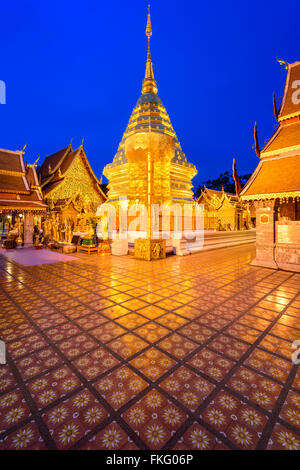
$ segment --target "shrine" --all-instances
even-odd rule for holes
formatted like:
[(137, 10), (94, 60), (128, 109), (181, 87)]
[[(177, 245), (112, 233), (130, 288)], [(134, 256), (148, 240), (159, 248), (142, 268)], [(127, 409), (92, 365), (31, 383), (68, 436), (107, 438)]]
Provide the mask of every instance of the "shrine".
[(247, 229), (255, 227), (255, 212), (250, 204), (251, 203), (242, 203), (236, 194), (232, 194), (228, 192), (211, 189), (205, 187), (198, 198), (197, 203), (204, 205), (204, 230), (225, 231), (230, 231)]
[(256, 148), (260, 161), (251, 178), (241, 192), (242, 201), (252, 202), (256, 210), (256, 257), (252, 264), (260, 266), (290, 270), (300, 272), (300, 210), (299, 206), (300, 190), (300, 61), (290, 64), (284, 62), (287, 72), (284, 94), (279, 110), (276, 109), (276, 103), (274, 99), (274, 113), (279, 124), (271, 137), (260, 152), (256, 141)]
[(39, 175), (41, 187), (45, 200), (49, 207), (49, 214), (43, 220), (44, 233), (52, 240), (65, 244), (70, 243), (74, 234), (82, 237), (86, 237), (90, 240), (94, 237), (98, 220), (96, 216), (97, 208), (106, 200), (106, 196), (101, 189), (99, 181), (95, 175), (89, 163), (82, 143), (78, 149), (73, 149), (71, 142), (67, 147), (49, 156), (47, 156), (40, 168)]
[(35, 164), (25, 164), (24, 159), (25, 146), (24, 149), (19, 151), (13, 151), (5, 149), (0, 149), (0, 234), (3, 246), (7, 248), (14, 248), (17, 246), (30, 246), (33, 242), (33, 230), (34, 226), (40, 226), (42, 217), (46, 212), (47, 207), (44, 202), (36, 171)]
[[(154, 75), (150, 49), (150, 40), (152, 33), (151, 21), (149, 12), (147, 21), (146, 34), (148, 38), (148, 48), (145, 74), (142, 86), (142, 92), (132, 113), (129, 122), (112, 163), (105, 166), (103, 173), (109, 180), (108, 189), (108, 198), (104, 206), (111, 205), (116, 209), (117, 221), (114, 230), (120, 231), (119, 220), (120, 209), (126, 212), (127, 224), (122, 230), (128, 230), (128, 242), (134, 243), (135, 239), (142, 237), (160, 237), (163, 229), (162, 214), (154, 211), (138, 226), (134, 229), (129, 229), (136, 216), (134, 208), (138, 204), (147, 208), (149, 214), (152, 210), (152, 206), (177, 207), (181, 215), (185, 205), (189, 205), (191, 209), (195, 206), (191, 180), (197, 173), (196, 167), (187, 161), (162, 101), (158, 96), (158, 89)], [(176, 231), (180, 217), (180, 225), (184, 227), (184, 217), (172, 213), (167, 216), (171, 232)], [(125, 247), (124, 255), (127, 251), (126, 242), (120, 241)], [(191, 210), (190, 219), (193, 215)], [(165, 251), (162, 246), (161, 252)]]

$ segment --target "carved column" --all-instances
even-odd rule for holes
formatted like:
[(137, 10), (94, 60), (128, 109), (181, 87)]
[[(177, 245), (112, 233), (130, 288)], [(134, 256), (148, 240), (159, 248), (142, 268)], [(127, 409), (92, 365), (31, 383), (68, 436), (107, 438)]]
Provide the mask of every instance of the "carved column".
[(24, 217), (24, 245), (25, 247), (32, 246), (33, 244), (33, 215), (29, 213), (26, 213)]
[(254, 265), (273, 268), (278, 268), (278, 267), (275, 261), (275, 223), (276, 217), (275, 204), (275, 200), (266, 200), (262, 201), (255, 201), (256, 217), (256, 257), (251, 264)]

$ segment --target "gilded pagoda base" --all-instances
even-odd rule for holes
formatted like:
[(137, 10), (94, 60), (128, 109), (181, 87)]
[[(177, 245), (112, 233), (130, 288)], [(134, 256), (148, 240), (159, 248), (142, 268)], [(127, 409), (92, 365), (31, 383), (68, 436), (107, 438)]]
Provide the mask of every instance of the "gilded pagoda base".
[(166, 239), (140, 239), (135, 239), (134, 252), (134, 258), (141, 259), (149, 261), (153, 260), (162, 259), (166, 258)]
[(111, 254), (113, 255), (120, 256), (124, 256), (128, 254), (128, 240), (126, 239), (113, 239), (111, 242)]

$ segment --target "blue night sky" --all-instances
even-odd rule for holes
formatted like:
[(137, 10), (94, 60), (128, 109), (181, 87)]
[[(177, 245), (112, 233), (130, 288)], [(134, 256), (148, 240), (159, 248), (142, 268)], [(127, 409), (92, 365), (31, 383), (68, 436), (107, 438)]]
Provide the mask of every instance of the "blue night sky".
[[(97, 176), (100, 177), (103, 167), (113, 159), (133, 108), (139, 96), (145, 69), (147, 40), (145, 31), (148, 2), (143, 0), (111, 1), (17, 1), (1, 3), (1, 58), (0, 79), (5, 81), (7, 89), (7, 104), (0, 106), (1, 125), (0, 148), (21, 149), (27, 141), (26, 160), (31, 163), (41, 154), (41, 163), (44, 157), (68, 145), (73, 136), (73, 146), (79, 146), (83, 137), (88, 158)], [(195, 187), (202, 181), (227, 170), (231, 171), (232, 159), (236, 158), (238, 174), (252, 172), (258, 161), (253, 148), (253, 125), (257, 119), (260, 145), (273, 133), (276, 122), (273, 116), (272, 94), (274, 90), (279, 101), (283, 93), (285, 69), (276, 62), (276, 56), (289, 62), (300, 60), (299, 1), (216, 1), (212, 2), (165, 0), (152, 0), (151, 5), (153, 35), (151, 40), (152, 58), (160, 96), (167, 110), (187, 158), (197, 166), (198, 174), (194, 180)]]

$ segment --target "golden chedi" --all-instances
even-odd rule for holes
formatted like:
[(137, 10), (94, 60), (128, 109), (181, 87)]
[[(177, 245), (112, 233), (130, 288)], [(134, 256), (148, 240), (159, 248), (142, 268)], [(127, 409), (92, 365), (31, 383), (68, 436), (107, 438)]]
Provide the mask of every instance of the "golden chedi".
[[(105, 167), (103, 173), (109, 180), (108, 189), (108, 199), (105, 204), (113, 204), (116, 210), (117, 216), (116, 228), (118, 229), (118, 212), (120, 200), (127, 200), (125, 204), (128, 209), (136, 204), (143, 204), (147, 207), (154, 204), (165, 204), (169, 205), (176, 204), (194, 204), (191, 179), (196, 175), (197, 171), (194, 165), (188, 162), (182, 150), (166, 110), (157, 94), (158, 90), (154, 76), (150, 50), (150, 38), (152, 34), (151, 21), (149, 12), (146, 31), (148, 39), (148, 49), (145, 75), (142, 86), (142, 92), (133, 111), (113, 162)], [(131, 218), (129, 215), (127, 220), (130, 225)]]

